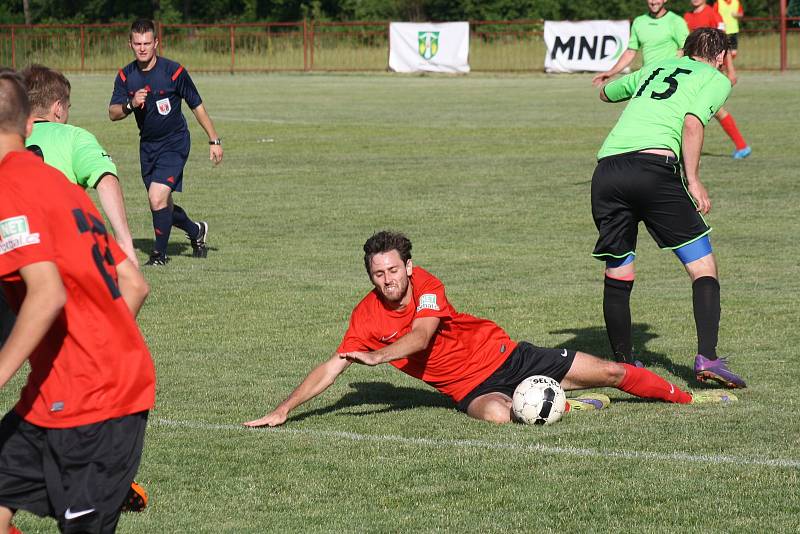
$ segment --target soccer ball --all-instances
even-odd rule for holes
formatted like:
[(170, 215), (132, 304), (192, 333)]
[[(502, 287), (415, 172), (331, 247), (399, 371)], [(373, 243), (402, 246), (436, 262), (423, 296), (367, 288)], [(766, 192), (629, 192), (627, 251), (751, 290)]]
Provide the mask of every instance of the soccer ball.
[(566, 410), (566, 396), (558, 381), (546, 376), (536, 375), (527, 378), (520, 383), (515, 390), (512, 401), (512, 412), (516, 421), (526, 424), (539, 425), (548, 425), (559, 421)]

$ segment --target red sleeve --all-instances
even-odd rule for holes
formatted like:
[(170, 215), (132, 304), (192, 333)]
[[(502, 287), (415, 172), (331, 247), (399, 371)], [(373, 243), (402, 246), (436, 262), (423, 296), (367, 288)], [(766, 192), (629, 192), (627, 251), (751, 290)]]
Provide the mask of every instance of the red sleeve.
[(361, 304), (353, 310), (350, 318), (350, 322), (347, 330), (339, 346), (336, 351), (337, 353), (354, 352), (366, 352), (371, 350), (368, 345), (364, 337), (363, 329), (361, 327), (364, 314)]
[(18, 271), (27, 265), (43, 261), (55, 261), (55, 252), (53, 238), (48, 225), (46, 214), (37, 206), (27, 203), (21, 195), (3, 193), (0, 197), (0, 276), (7, 275)]

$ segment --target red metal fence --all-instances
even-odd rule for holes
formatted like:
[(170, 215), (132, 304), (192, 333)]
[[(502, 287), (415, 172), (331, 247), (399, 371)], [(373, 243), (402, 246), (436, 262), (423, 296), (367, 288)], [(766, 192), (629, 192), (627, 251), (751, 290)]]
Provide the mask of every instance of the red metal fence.
[[(158, 28), (161, 53), (187, 64), (194, 71), (222, 72), (315, 71), (381, 71), (387, 69), (389, 46), (388, 32), (389, 22), (324, 22), (303, 21), (290, 23), (191, 24), (163, 24)], [(39, 62), (65, 71), (113, 71), (130, 62), (133, 57), (128, 47), (128, 24), (116, 24), (0, 26), (0, 64), (16, 68)], [(470, 21), (470, 64), (473, 71), (533, 72), (543, 70), (545, 50), (542, 19), (514, 21)], [(739, 69), (783, 70), (800, 68), (800, 18), (784, 16), (774, 18), (745, 18), (741, 25), (737, 63)]]

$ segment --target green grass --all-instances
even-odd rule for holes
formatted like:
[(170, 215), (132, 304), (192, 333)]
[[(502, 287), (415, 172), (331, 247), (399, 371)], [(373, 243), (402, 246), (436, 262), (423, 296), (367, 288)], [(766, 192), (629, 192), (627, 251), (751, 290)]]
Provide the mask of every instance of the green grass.
[[(195, 143), (179, 202), (193, 216), (209, 219), (211, 252), (206, 260), (192, 260), (183, 235), (173, 235), (169, 267), (144, 270), (153, 290), (139, 321), (157, 363), (158, 389), (139, 477), (153, 499), (146, 512), (122, 517), (119, 532), (498, 532), (543, 530), (557, 532), (796, 532), (800, 526), (800, 440), (797, 392), (800, 336), (797, 331), (799, 280), (797, 237), (800, 233), (795, 122), (800, 113), (796, 92), (800, 74), (743, 74), (727, 105), (755, 151), (747, 161), (731, 161), (732, 145), (715, 122), (708, 127), (701, 173), (712, 197), (713, 241), (721, 268), (723, 308), (720, 349), (750, 384), (733, 406), (678, 406), (637, 400), (615, 390), (604, 390), (614, 402), (605, 412), (570, 414), (553, 427), (495, 426), (466, 418), (433, 389), (388, 367), (351, 367), (328, 392), (298, 409), (282, 429), (251, 431), (238, 424), (260, 416), (284, 398), (308, 370), (337, 348), (353, 306), (370, 288), (359, 249), (371, 232), (387, 227), (405, 231), (414, 240), (414, 260), (443, 279), (456, 309), (497, 320), (514, 338), (608, 354), (601, 309), (601, 265), (589, 256), (596, 236), (589, 209), (589, 186), (596, 151), (622, 108), (601, 103), (587, 76), (195, 75), (195, 80), (224, 140), (225, 160), (217, 169), (209, 164), (204, 135), (190, 116)], [(643, 228), (633, 306), (636, 348), (652, 370), (682, 386), (694, 387), (690, 367), (695, 348), (689, 281), (675, 257), (657, 249)], [(113, 77), (73, 75), (72, 122), (94, 131), (120, 167), (132, 228), (143, 260), (152, 243), (149, 212), (138, 174), (137, 131), (131, 120), (111, 124), (105, 115)], [(15, 520), (25, 533), (54, 531), (53, 522), (22, 514)], [(10, 407), (23, 381), (18, 376), (0, 395)]]

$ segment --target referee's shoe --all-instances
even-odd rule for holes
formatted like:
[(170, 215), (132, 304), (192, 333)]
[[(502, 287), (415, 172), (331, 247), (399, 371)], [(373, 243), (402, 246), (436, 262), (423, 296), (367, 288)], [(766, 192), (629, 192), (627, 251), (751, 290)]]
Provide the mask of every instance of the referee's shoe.
[(190, 241), (191, 246), (193, 250), (192, 256), (196, 258), (203, 258), (207, 257), (207, 251), (206, 242), (208, 234), (208, 224), (205, 220), (196, 222), (199, 229), (197, 237), (193, 238), (187, 233), (187, 237)]

